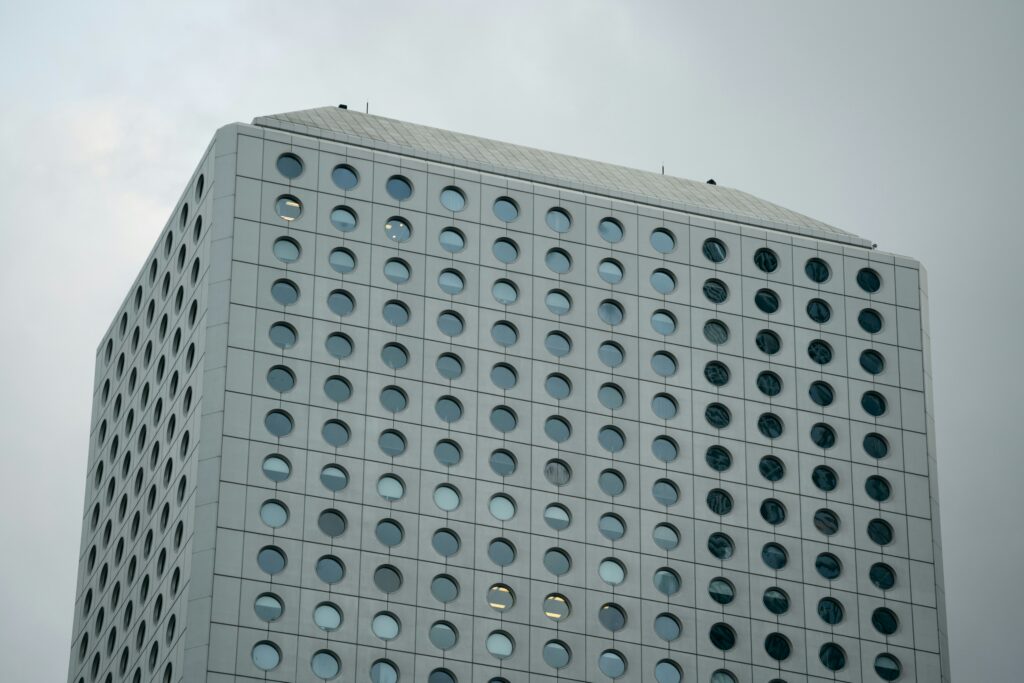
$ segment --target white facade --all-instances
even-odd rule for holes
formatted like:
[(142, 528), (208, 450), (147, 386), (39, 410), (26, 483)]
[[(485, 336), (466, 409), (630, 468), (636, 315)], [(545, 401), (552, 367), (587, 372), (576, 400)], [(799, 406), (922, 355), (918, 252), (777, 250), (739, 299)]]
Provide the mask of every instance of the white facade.
[(868, 241), (737, 191), (324, 107), (220, 129), (98, 351), (92, 438), (69, 681), (479, 681), (929, 681), (948, 680), (924, 275), (914, 260), (879, 252)]

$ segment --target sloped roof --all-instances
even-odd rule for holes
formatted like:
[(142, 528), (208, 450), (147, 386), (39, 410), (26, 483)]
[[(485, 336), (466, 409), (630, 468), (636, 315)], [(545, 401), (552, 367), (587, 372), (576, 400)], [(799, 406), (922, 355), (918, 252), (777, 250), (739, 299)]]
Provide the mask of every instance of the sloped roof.
[(329, 139), (432, 161), (654, 205), (779, 230), (861, 246), (871, 246), (870, 241), (736, 189), (644, 171), (411, 123), (336, 107), (321, 107), (300, 111), (259, 117), (252, 121), (255, 125)]

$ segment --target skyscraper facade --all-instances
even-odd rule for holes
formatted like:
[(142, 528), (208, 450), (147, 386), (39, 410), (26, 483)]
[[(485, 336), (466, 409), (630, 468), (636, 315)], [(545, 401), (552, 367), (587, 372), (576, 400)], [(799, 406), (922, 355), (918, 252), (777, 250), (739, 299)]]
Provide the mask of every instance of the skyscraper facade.
[(606, 681), (733, 683), (948, 680), (924, 271), (915, 260), (880, 252), (867, 240), (738, 191), (333, 108), (320, 108), (226, 126), (217, 132), (97, 351), (94, 402), (69, 681), (305, 681), (463, 683)]

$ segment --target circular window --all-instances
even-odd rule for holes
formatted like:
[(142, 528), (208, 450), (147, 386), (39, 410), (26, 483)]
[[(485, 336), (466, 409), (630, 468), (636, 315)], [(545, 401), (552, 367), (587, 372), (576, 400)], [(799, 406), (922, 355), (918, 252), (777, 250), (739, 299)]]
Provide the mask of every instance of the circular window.
[(502, 522), (511, 520), (515, 516), (516, 510), (516, 506), (513, 500), (509, 496), (502, 494), (493, 495), (488, 504), (489, 511), (494, 518)]
[(870, 415), (874, 417), (880, 417), (887, 411), (887, 402), (883, 395), (875, 391), (868, 391), (863, 394), (861, 401), (862, 408)]
[(720, 240), (716, 238), (707, 238), (702, 245), (702, 254), (710, 261), (716, 263), (721, 263), (726, 259), (728, 251), (725, 244)]
[(490, 454), (489, 461), (490, 467), (498, 476), (505, 477), (511, 475), (516, 471), (517, 463), (515, 456), (507, 450), (501, 449), (497, 449)]
[(320, 679), (329, 680), (337, 677), (341, 671), (341, 664), (336, 655), (326, 650), (320, 650), (313, 654), (311, 661), (311, 668), (315, 676)]
[(759, 463), (759, 468), (762, 475), (770, 481), (780, 481), (784, 474), (784, 466), (782, 462), (773, 456), (764, 456)]
[(511, 588), (504, 584), (496, 583), (489, 588), (487, 594), (487, 598), (489, 606), (499, 612), (504, 612), (512, 608), (515, 603), (515, 595)]
[(842, 568), (840, 560), (834, 554), (825, 552), (818, 555), (815, 561), (815, 567), (818, 573), (824, 578), (828, 580), (833, 580), (839, 576)]
[(514, 325), (506, 321), (501, 321), (492, 325), (491, 332), (491, 338), (500, 346), (505, 347), (509, 347), (515, 344), (518, 340), (518, 331)]
[(886, 681), (895, 681), (901, 676), (902, 667), (898, 659), (894, 656), (888, 653), (883, 653), (876, 656), (874, 663), (874, 669), (880, 678)]
[(265, 476), (270, 480), (276, 482), (286, 481), (289, 477), (291, 472), (291, 464), (282, 456), (274, 454), (265, 458), (262, 464), (262, 470)]
[(778, 311), (781, 305), (780, 297), (772, 290), (764, 288), (757, 291), (754, 298), (755, 304), (759, 310), (767, 314), (772, 314)]
[(567, 314), (572, 309), (572, 301), (570, 296), (565, 292), (561, 290), (550, 290), (545, 297), (545, 303), (549, 311), (553, 314), (559, 316)]
[(458, 400), (451, 396), (445, 396), (437, 400), (435, 407), (435, 411), (438, 417), (443, 421), (447, 423), (451, 423), (461, 419), (463, 412), (462, 405)]
[(832, 347), (822, 340), (813, 340), (808, 347), (808, 355), (812, 361), (820, 365), (824, 365), (828, 363), (832, 360), (833, 354)]
[(282, 502), (275, 500), (269, 500), (262, 504), (260, 510), (260, 516), (262, 521), (268, 526), (272, 528), (281, 528), (287, 521), (289, 516), (287, 508)]
[(716, 602), (723, 605), (731, 603), (735, 598), (735, 588), (732, 583), (721, 577), (710, 580), (708, 591), (711, 598)]
[(624, 565), (617, 560), (610, 558), (606, 558), (599, 563), (598, 572), (601, 579), (610, 586), (617, 586), (622, 584), (625, 580), (626, 572)]
[(405, 493), (405, 485), (399, 477), (389, 474), (379, 478), (377, 484), (377, 492), (383, 499), (389, 502), (397, 501), (403, 498)]
[(679, 491), (677, 485), (666, 479), (659, 479), (653, 485), (652, 490), (652, 494), (656, 502), (665, 506), (671, 506), (677, 503), (679, 499)]
[(519, 256), (519, 248), (513, 240), (506, 238), (500, 238), (495, 241), (492, 246), (492, 252), (497, 260), (505, 264), (510, 264), (515, 262)]
[(553, 548), (546, 551), (543, 557), (543, 563), (546, 569), (554, 575), (559, 576), (565, 575), (571, 569), (571, 561), (569, 555), (565, 552), (557, 548)]
[(499, 538), (491, 541), (488, 546), (488, 556), (494, 563), (500, 567), (506, 567), (516, 560), (516, 551), (514, 545), (506, 539)]
[(598, 349), (598, 356), (600, 361), (608, 367), (615, 368), (621, 366), (625, 358), (625, 353), (623, 348), (618, 344), (614, 342), (603, 342)]
[(446, 269), (441, 271), (438, 277), (438, 284), (441, 290), (445, 293), (453, 296), (461, 293), (466, 285), (463, 277), (458, 271), (451, 269)]
[(288, 349), (295, 345), (297, 338), (297, 334), (293, 327), (283, 322), (273, 323), (269, 330), (269, 337), (272, 343), (276, 346), (283, 349)]
[(452, 186), (447, 186), (441, 192), (440, 197), (440, 201), (443, 206), (450, 211), (455, 212), (462, 211), (466, 205), (466, 198), (464, 194), (459, 188)]
[(724, 429), (731, 423), (731, 413), (727, 407), (720, 403), (712, 403), (707, 406), (705, 410), (705, 418), (709, 425), (717, 429)]
[(545, 348), (553, 355), (557, 357), (564, 357), (572, 350), (572, 343), (568, 336), (560, 332), (549, 332), (545, 338)]
[(259, 641), (253, 647), (251, 653), (252, 661), (257, 668), (264, 671), (270, 671), (276, 668), (280, 664), (281, 658), (280, 650), (272, 643), (268, 641)]
[(821, 465), (817, 465), (812, 471), (811, 475), (812, 481), (818, 489), (827, 492), (833, 491), (838, 486), (838, 476), (834, 470), (827, 466)]
[(389, 240), (398, 243), (403, 243), (407, 241), (411, 238), (412, 229), (410, 224), (403, 219), (397, 216), (389, 219), (385, 224), (385, 234)]
[(381, 639), (387, 641), (393, 640), (399, 635), (401, 628), (400, 622), (396, 616), (389, 612), (381, 612), (375, 615), (371, 623), (371, 628), (374, 634)]
[(492, 294), (497, 303), (506, 306), (515, 304), (518, 299), (518, 289), (515, 284), (508, 280), (504, 279), (499, 279), (492, 285)]
[(265, 546), (257, 553), (257, 563), (261, 570), (268, 574), (273, 575), (277, 574), (284, 570), (287, 563), (286, 557), (283, 551), (275, 546)]
[(868, 524), (867, 531), (869, 538), (874, 542), (880, 545), (888, 545), (893, 542), (894, 534), (893, 527), (887, 522), (881, 519), (876, 518), (871, 520)]
[(615, 219), (609, 217), (601, 220), (598, 226), (598, 232), (601, 238), (607, 242), (614, 244), (620, 242), (624, 236), (624, 229), (621, 223)]
[(865, 482), (865, 489), (868, 496), (872, 499), (878, 502), (884, 502), (890, 499), (892, 490), (891, 486), (886, 479), (878, 475), (870, 475)]
[(317, 576), (323, 581), (328, 584), (334, 584), (339, 582), (344, 578), (345, 570), (343, 563), (333, 556), (323, 556), (317, 562), (315, 569)]
[(828, 406), (832, 404), (835, 396), (833, 388), (828, 383), (821, 381), (814, 381), (809, 385), (808, 393), (812, 401), (819, 406)]
[(622, 389), (618, 385), (611, 383), (605, 383), (599, 388), (598, 395), (599, 402), (606, 408), (610, 410), (615, 410), (621, 408), (624, 403), (624, 394)]
[(458, 464), (462, 458), (462, 450), (457, 442), (447, 439), (441, 439), (435, 445), (434, 450), (434, 454), (439, 463), (445, 466), (452, 466)]
[(438, 621), (431, 626), (428, 633), (428, 637), (431, 643), (439, 649), (445, 651), (454, 647), (458, 640), (458, 631), (450, 622), (444, 621)]
[(494, 202), (493, 207), (493, 211), (496, 217), (503, 222), (508, 223), (515, 221), (519, 216), (519, 208), (515, 201), (508, 197), (501, 197)]
[(779, 352), (781, 348), (781, 340), (777, 334), (769, 330), (760, 330), (755, 337), (755, 343), (759, 350), (768, 355), (773, 355)]
[(605, 650), (599, 655), (598, 664), (599, 670), (606, 676), (612, 679), (617, 679), (625, 674), (627, 667), (627, 663), (625, 657), (619, 652), (615, 650)]
[(254, 603), (254, 610), (258, 618), (267, 622), (273, 622), (280, 618), (283, 613), (284, 607), (282, 602), (276, 595), (269, 593), (264, 593), (257, 597)]
[(674, 356), (667, 352), (660, 351), (652, 354), (651, 366), (654, 372), (658, 375), (664, 377), (669, 377), (675, 374), (678, 368), (676, 360)]
[(836, 443), (837, 437), (833, 428), (825, 423), (819, 423), (812, 426), (810, 434), (812, 441), (818, 446), (824, 449), (832, 448)]
[(323, 630), (328, 632), (336, 630), (342, 625), (343, 617), (341, 610), (335, 605), (331, 603), (320, 603), (314, 610), (313, 619), (315, 624)]
[(873, 625), (878, 632), (884, 635), (892, 635), (898, 630), (899, 622), (896, 613), (890, 609), (883, 607), (878, 607), (872, 614), (871, 620)]
[(512, 655), (514, 648), (514, 642), (510, 635), (502, 631), (493, 631), (488, 636), (485, 642), (485, 646), (487, 650), (491, 655), (500, 660), (508, 658)]
[(730, 513), (733, 508), (733, 499), (725, 490), (715, 488), (709, 491), (706, 497), (706, 503), (711, 511), (719, 515), (724, 515)]
[(711, 302), (717, 305), (724, 303), (728, 299), (729, 293), (727, 285), (719, 279), (710, 279), (704, 282), (702, 290), (706, 298)]
[(763, 597), (763, 605), (772, 613), (778, 615), (786, 613), (789, 609), (790, 601), (788, 594), (780, 588), (774, 587), (765, 590)]
[(819, 324), (825, 324), (830, 320), (832, 312), (828, 303), (821, 299), (816, 298), (809, 301), (806, 308), (807, 313), (811, 320)]
[[(682, 672), (678, 665), (669, 659), (664, 659), (657, 662), (654, 673), (656, 683), (681, 683), (682, 679)], [(723, 681), (713, 681), (713, 683), (726, 683)]]
[(395, 284), (399, 285), (404, 284), (409, 281), (411, 274), (410, 268), (406, 262), (400, 259), (394, 258), (387, 260), (384, 265), (383, 270), (386, 279)]
[(879, 352), (872, 350), (865, 350), (860, 354), (859, 361), (861, 367), (867, 372), (873, 375), (881, 374), (884, 370), (885, 366), (885, 362), (884, 358)]
[(545, 256), (545, 263), (550, 270), (557, 274), (564, 274), (570, 271), (572, 266), (572, 260), (570, 255), (563, 249), (554, 248), (549, 250)]
[(389, 178), (386, 183), (386, 191), (392, 198), (398, 201), (402, 201), (410, 198), (413, 193), (413, 188), (411, 182), (403, 176), (399, 175), (394, 175)]
[(568, 440), (572, 432), (570, 424), (563, 418), (556, 416), (550, 416), (545, 422), (544, 429), (545, 433), (549, 438), (558, 443), (562, 443)]
[(711, 343), (717, 346), (725, 344), (729, 338), (729, 330), (726, 324), (718, 320), (711, 320), (706, 322), (703, 328), (703, 333), (706, 339)]
[(870, 456), (876, 459), (880, 459), (886, 456), (889, 448), (887, 440), (879, 434), (875, 433), (869, 433), (864, 437), (863, 446), (866, 453)]
[(761, 552), (762, 560), (768, 567), (774, 570), (780, 570), (784, 568), (788, 562), (788, 554), (784, 547), (774, 542), (771, 542), (764, 545)]
[(375, 536), (381, 544), (387, 547), (392, 547), (396, 546), (402, 542), (404, 538), (404, 530), (400, 524), (394, 520), (390, 519), (386, 519), (379, 522), (375, 528)]
[(399, 431), (391, 429), (387, 429), (382, 431), (378, 438), (378, 445), (384, 454), (393, 457), (401, 456), (405, 451), (407, 444), (405, 437)]
[(435, 599), (444, 604), (454, 601), (459, 596), (459, 586), (457, 581), (451, 576), (445, 574), (441, 574), (434, 577), (431, 582), (430, 590)]
[(889, 565), (882, 563), (874, 563), (869, 570), (869, 577), (873, 585), (884, 591), (892, 588), (895, 584), (895, 572)]
[(624, 275), (624, 268), (616, 259), (606, 258), (599, 262), (598, 267), (598, 274), (601, 279), (606, 282), (613, 285), (620, 283)]
[(274, 436), (280, 438), (289, 435), (295, 426), (292, 419), (286, 412), (279, 410), (273, 410), (267, 413), (264, 422), (267, 430)]
[(813, 518), (813, 522), (816, 529), (826, 536), (831, 536), (839, 531), (840, 521), (836, 513), (828, 509), (823, 508), (816, 511)]
[(435, 488), (433, 495), (433, 499), (438, 508), (446, 512), (451, 512), (457, 509), (461, 502), (461, 495), (455, 487), (450, 485), (444, 484)]
[(330, 445), (337, 448), (343, 446), (349, 441), (351, 434), (347, 425), (343, 422), (339, 420), (328, 420), (324, 425), (322, 429), (322, 435), (325, 441)]
[(665, 436), (657, 436), (652, 441), (652, 454), (659, 460), (666, 463), (674, 461), (678, 456), (678, 444), (672, 439)]
[(396, 683), (399, 679), (400, 674), (398, 669), (391, 661), (381, 659), (373, 663), (370, 669), (370, 679), (371, 683)]
[(338, 206), (333, 208), (330, 214), (330, 222), (336, 229), (342, 232), (351, 232), (356, 229), (358, 222), (358, 218), (355, 212), (351, 208), (344, 206)]
[(845, 652), (841, 647), (834, 643), (825, 643), (819, 650), (819, 659), (826, 668), (833, 671), (838, 671), (845, 667), (846, 663), (846, 656)]
[(872, 309), (862, 309), (858, 315), (858, 323), (863, 330), (870, 334), (875, 334), (882, 330), (883, 323), (881, 314)]
[(779, 633), (772, 633), (765, 637), (764, 645), (765, 650), (770, 657), (778, 661), (782, 661), (788, 658), (792, 651), (791, 643), (785, 636)]
[(355, 305), (354, 299), (350, 293), (344, 290), (335, 290), (329, 294), (327, 303), (330, 310), (341, 318), (349, 315), (354, 311)]
[(732, 455), (725, 447), (718, 445), (712, 445), (706, 450), (705, 457), (705, 461), (714, 471), (721, 472), (727, 471), (731, 467), (732, 461)]
[(704, 375), (708, 382), (715, 386), (724, 386), (730, 381), (730, 372), (727, 366), (723, 363), (719, 361), (710, 361), (705, 366), (704, 371)]
[(328, 336), (325, 343), (325, 348), (331, 356), (340, 360), (349, 357), (353, 350), (353, 345), (351, 339), (342, 333), (335, 332)]
[(342, 164), (335, 167), (332, 171), (332, 180), (340, 189), (349, 190), (357, 186), (359, 179), (358, 174), (354, 168), (346, 164)]
[(756, 386), (764, 395), (774, 397), (781, 393), (782, 387), (782, 380), (776, 373), (769, 371), (760, 372), (756, 379)]
[(327, 489), (333, 492), (341, 491), (347, 487), (349, 478), (347, 472), (339, 466), (335, 465), (328, 465), (323, 468), (320, 475), (320, 481)]
[(619, 495), (625, 490), (625, 480), (619, 472), (611, 469), (606, 469), (601, 472), (598, 477), (599, 488), (607, 495), (614, 497)]
[(572, 220), (570, 214), (565, 210), (561, 208), (551, 208), (546, 215), (546, 222), (549, 228), (557, 233), (564, 233), (568, 232), (572, 224)]
[(453, 311), (444, 311), (437, 317), (437, 325), (440, 331), (447, 336), (452, 337), (458, 336), (463, 332), (464, 326), (464, 322), (461, 316), (457, 313)]
[(554, 503), (546, 506), (543, 515), (545, 523), (554, 530), (559, 531), (563, 530), (569, 527), (571, 523), (571, 515), (567, 508), (559, 504)]
[(291, 195), (282, 195), (275, 201), (275, 210), (277, 215), (284, 220), (290, 222), (300, 217), (302, 213), (302, 204), (299, 199)]
[(571, 469), (564, 461), (557, 459), (552, 459), (547, 462), (544, 469), (544, 475), (547, 481), (556, 486), (563, 486), (569, 482), (571, 478)]
[(660, 393), (654, 396), (652, 400), (652, 409), (656, 417), (663, 420), (669, 420), (675, 417), (678, 411), (678, 405), (674, 398), (668, 394)]
[(600, 607), (598, 614), (599, 623), (605, 628), (612, 632), (618, 632), (624, 628), (627, 620), (625, 611), (618, 605), (613, 603), (606, 603)]
[(786, 515), (786, 510), (783, 504), (775, 498), (770, 498), (763, 501), (760, 506), (760, 514), (765, 521), (772, 525), (777, 525), (785, 521)]
[(283, 237), (277, 239), (273, 245), (273, 252), (276, 258), (284, 263), (289, 264), (293, 263), (298, 260), (301, 252), (299, 244), (292, 239)]
[(374, 583), (377, 588), (387, 594), (395, 593), (402, 586), (403, 582), (402, 574), (396, 567), (389, 565), (382, 565), (375, 570), (374, 575)]
[(870, 268), (862, 268), (857, 272), (856, 280), (859, 286), (867, 293), (875, 293), (881, 288), (881, 279), (879, 274), (874, 270)]
[(546, 596), (544, 599), (542, 608), (545, 616), (557, 622), (565, 620), (571, 614), (571, 605), (565, 596), (557, 593), (553, 593)]
[(710, 630), (709, 635), (711, 641), (714, 646), (719, 649), (725, 651), (731, 650), (736, 645), (736, 633), (729, 625), (720, 622), (713, 625)]
[(673, 334), (677, 326), (677, 322), (674, 315), (664, 309), (659, 309), (653, 313), (650, 320), (652, 329), (657, 333), (666, 336)]
[(661, 568), (655, 571), (653, 579), (654, 585), (658, 591), (667, 596), (673, 595), (679, 591), (681, 587), (681, 580), (679, 576), (675, 571), (668, 568)]
[(682, 626), (679, 620), (674, 616), (668, 613), (660, 613), (655, 618), (654, 628), (658, 637), (667, 642), (672, 642), (676, 640), (681, 636)]
[(459, 551), (461, 544), (459, 537), (453, 531), (446, 529), (442, 529), (435, 532), (432, 537), (432, 546), (442, 557), (450, 557), (454, 555)]
[(729, 559), (733, 556), (735, 549), (734, 543), (728, 535), (720, 532), (715, 532), (708, 537), (707, 547), (710, 553), (719, 560), (725, 560)]
[(289, 391), (295, 387), (295, 377), (293, 372), (288, 368), (282, 365), (278, 365), (270, 368), (267, 374), (267, 381), (271, 388), (278, 392), (283, 393)]
[(777, 270), (779, 263), (777, 254), (771, 249), (762, 247), (756, 250), (753, 256), (753, 260), (757, 268), (762, 271), (767, 273), (771, 273)]
[(650, 243), (654, 250), (662, 254), (667, 254), (673, 252), (676, 246), (676, 241), (674, 235), (670, 231), (665, 228), (657, 228), (650, 234)]
[(819, 284), (826, 282), (830, 278), (831, 272), (830, 268), (826, 262), (819, 258), (812, 258), (807, 261), (805, 265), (805, 273), (810, 280)]
[[(492, 367), (490, 374), (491, 381), (500, 389), (505, 390), (513, 388), (516, 384), (518, 379), (518, 375), (516, 371), (511, 365), (504, 363), (498, 363)], [(493, 423), (493, 411), (492, 413), (492, 425)]]
[(273, 283), (271, 290), (271, 294), (274, 300), (283, 306), (287, 306), (293, 304), (299, 300), (299, 289), (295, 283), (286, 279), (280, 279)]
[(667, 523), (659, 523), (654, 528), (652, 532), (652, 537), (656, 545), (663, 550), (669, 551), (675, 549), (678, 545), (680, 541), (680, 536), (678, 530), (673, 526)]
[(650, 279), (651, 286), (660, 294), (666, 295), (675, 290), (677, 284), (675, 276), (669, 271), (665, 269), (657, 269), (652, 272)]
[(439, 234), (439, 244), (444, 250), (450, 253), (459, 253), (464, 249), (466, 244), (464, 235), (457, 229), (453, 227), (446, 227)]
[(347, 527), (347, 521), (343, 514), (336, 510), (326, 510), (319, 515), (318, 522), (318, 526), (323, 533), (331, 537), (336, 537), (342, 535), (345, 531)]

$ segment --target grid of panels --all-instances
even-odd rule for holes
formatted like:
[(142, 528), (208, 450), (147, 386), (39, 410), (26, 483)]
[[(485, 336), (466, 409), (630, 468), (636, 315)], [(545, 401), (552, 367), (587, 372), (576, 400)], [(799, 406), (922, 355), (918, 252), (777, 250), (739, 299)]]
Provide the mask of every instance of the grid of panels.
[[(678, 671), (721, 680), (802, 680), (805, 676), (872, 677), (872, 665), (911, 678), (935, 628), (929, 509), (919, 501), (926, 478), (921, 340), (916, 274), (877, 255), (704, 224), (686, 215), (650, 212), (595, 197), (427, 168), (413, 160), (348, 158), (343, 147), (300, 148), (242, 137), (239, 146), (239, 208), (235, 234), (225, 447), (246, 454), (248, 472), (220, 509), (223, 531), (236, 531), (241, 557), (219, 569), (214, 596), (235, 595), (215, 609), (215, 622), (238, 627), (233, 658), (210, 668), (286, 680), (313, 671), (387, 679), (389, 667), (436, 681), (555, 676), (572, 680), (672, 680)], [(438, 574), (458, 581), (459, 597), (443, 603), (430, 591)], [(401, 586), (387, 593), (373, 580), (382, 565), (401, 573)], [(770, 542), (785, 549), (787, 563), (776, 570), (761, 559)], [(896, 632), (882, 634), (873, 619), (883, 605), (896, 618)], [(871, 567), (884, 561), (897, 581), (884, 591)], [(328, 556), (346, 568), (340, 582), (322, 580)], [(459, 551), (444, 557), (437, 530), (453, 531)], [(566, 572), (548, 558), (551, 547), (571, 558)], [(879, 276), (877, 292), (864, 290), (864, 268)], [(624, 614), (625, 626), (605, 629), (602, 617)], [(881, 355), (883, 367), (861, 360), (866, 351)], [(616, 344), (624, 359), (611, 363), (607, 343)], [(679, 624), (682, 634), (669, 640), (671, 620)], [(659, 247), (670, 232), (673, 248)]]

